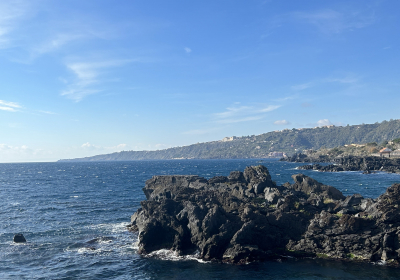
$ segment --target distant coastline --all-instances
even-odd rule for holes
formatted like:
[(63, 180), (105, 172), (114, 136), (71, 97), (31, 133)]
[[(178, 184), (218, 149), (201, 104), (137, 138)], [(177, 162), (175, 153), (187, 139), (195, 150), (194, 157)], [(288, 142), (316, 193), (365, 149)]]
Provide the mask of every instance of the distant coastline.
[(375, 142), (379, 143), (400, 137), (400, 120), (391, 120), (378, 123), (347, 126), (330, 126), (311, 128), (287, 129), (256, 135), (237, 137), (226, 137), (221, 140), (194, 144), (185, 146), (153, 151), (124, 151), (88, 157), (71, 159), (61, 159), (60, 162), (93, 161), (118, 161), (141, 160), (161, 160), (184, 159), (236, 159), (280, 157), (284, 155), (292, 155), (307, 150), (317, 150), (323, 147), (328, 148), (332, 148), (349, 144), (359, 144)]

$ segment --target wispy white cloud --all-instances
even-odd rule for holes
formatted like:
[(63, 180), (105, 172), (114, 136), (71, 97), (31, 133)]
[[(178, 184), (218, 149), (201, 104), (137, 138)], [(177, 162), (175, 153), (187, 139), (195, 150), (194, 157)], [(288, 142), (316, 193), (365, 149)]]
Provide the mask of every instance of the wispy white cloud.
[(29, 149), (28, 146), (24, 145), (20, 146), (12, 146), (5, 144), (0, 144), (0, 151), (4, 152), (5, 151), (25, 151)]
[(49, 38), (43, 39), (43, 41), (38, 43), (36, 46), (32, 46), (30, 51), (31, 53), (31, 59), (35, 58), (41, 55), (55, 51), (74, 41), (77, 41), (81, 39), (85, 39), (89, 36), (88, 35), (81, 32), (67, 33), (62, 33), (64, 32), (59, 33), (58, 34), (56, 30), (56, 34), (51, 35)]
[[(128, 28), (132, 33), (132, 26), (121, 22), (111, 22), (95, 13), (82, 15), (75, 11), (61, 11), (57, 5), (52, 5), (46, 0), (33, 1), (27, 0), (9, 0), (5, 1), (0, 1), (0, 49), (14, 49), (8, 55), (8, 59), (14, 62), (29, 64), (42, 55), (58, 51), (63, 51), (59, 54), (71, 53), (70, 46), (74, 43), (84, 43), (95, 40), (100, 41), (111, 40), (125, 36)], [(49, 16), (43, 17), (40, 12), (43, 11)]]
[(325, 79), (326, 82), (338, 83), (345, 84), (354, 84), (358, 82), (359, 82), (359, 78), (354, 76), (349, 75), (349, 76), (342, 77), (338, 77), (330, 78)]
[(82, 143), (81, 148), (88, 149), (97, 149), (102, 147), (91, 144), (88, 142), (87, 142), (83, 144)]
[(269, 106), (260, 109), (259, 112), (263, 112), (261, 113), (273, 111), (279, 108), (280, 107), (282, 106), (278, 105), (267, 105)]
[(344, 11), (338, 11), (330, 9), (311, 12), (296, 12), (292, 14), (297, 20), (305, 21), (313, 25), (318, 28), (322, 32), (328, 34), (337, 34), (348, 31), (351, 31), (369, 26), (375, 22), (375, 17), (372, 12), (366, 13), (367, 12), (351, 11), (352, 10)]
[(226, 108), (226, 111), (219, 113), (214, 114), (214, 122), (225, 124), (243, 122), (260, 120), (265, 118), (265, 114), (281, 107), (280, 105), (269, 105), (261, 104), (250, 106), (240, 106), (239, 104), (235, 104), (234, 106)]
[(13, 112), (17, 111), (15, 109), (10, 107), (0, 106), (0, 110)]
[(329, 119), (322, 119), (318, 121), (317, 122), (317, 126), (321, 127), (326, 126), (333, 125)]
[(291, 86), (291, 89), (296, 91), (300, 91), (310, 88), (314, 86), (314, 82), (307, 82), (309, 83), (305, 83), (297, 85)]
[(13, 102), (9, 102), (2, 100), (0, 100), (0, 105), (2, 105), (15, 108), (21, 108), (21, 105), (17, 104), (19, 103)]
[(276, 125), (288, 125), (291, 123), (286, 120), (278, 120), (273, 123)]
[(297, 99), (299, 97), (298, 94), (296, 94), (294, 95), (288, 96), (280, 98), (275, 99), (272, 101), (279, 102), (285, 102), (291, 100)]
[(332, 122), (328, 119), (321, 119), (314, 123), (309, 123), (305, 126), (312, 127), (321, 127), (334, 125), (337, 126), (341, 126), (345, 125), (341, 122)]
[(4, 144), (0, 144), (0, 155), (5, 158), (9, 157), (10, 156), (18, 156), (16, 157), (25, 156), (29, 156), (36, 155), (41, 150), (34, 150), (28, 147), (27, 145), (15, 146)]
[(250, 111), (251, 107), (249, 106), (237, 106), (239, 107), (234, 106), (232, 107), (228, 107), (225, 112), (217, 113), (214, 115), (218, 118), (222, 119), (226, 118), (233, 117), (244, 112), (244, 113)]
[(84, 97), (100, 92), (101, 90), (93, 86), (100, 84), (101, 82), (99, 78), (102, 75), (110, 68), (119, 67), (134, 61), (134, 60), (125, 59), (123, 60), (111, 60), (92, 62), (79, 62), (67, 63), (67, 67), (74, 75), (74, 81), (71, 83), (69, 83), (67, 89), (61, 92), (61, 95), (65, 96), (76, 101), (77, 102), (81, 101)]
[(9, 33), (16, 29), (21, 23), (27, 14), (29, 10), (30, 6), (29, 7), (29, 2), (20, 0), (13, 0), (9, 1), (0, 1), (0, 49), (8, 47), (12, 38), (9, 37)]
[(127, 146), (126, 144), (119, 144), (115, 146), (105, 147), (99, 145), (95, 145), (88, 142), (85, 143), (81, 145), (81, 149), (82, 148), (86, 150), (92, 150), (97, 152), (101, 151), (112, 152), (116, 152), (124, 150)]
[(318, 79), (304, 83), (296, 85), (291, 86), (292, 91), (300, 91), (319, 86), (323, 84), (330, 83), (335, 83), (345, 85), (354, 85), (360, 82), (360, 77), (354, 74), (351, 73), (349, 74), (332, 76), (330, 77)]
[(41, 161), (49, 161), (49, 157), (53, 157), (52, 151), (48, 150), (44, 150), (39, 148), (32, 148), (26, 145), (12, 145), (0, 143), (0, 158), (1, 162), (27, 162), (36, 161), (34, 162)]
[(192, 51), (193, 50), (187, 47), (184, 48), (184, 49), (186, 53), (191, 53)]
[[(282, 14), (271, 17), (265, 25), (266, 27), (264, 32), (261, 36), (261, 40), (267, 38), (272, 34), (273, 34), (283, 26), (290, 25), (298, 27), (299, 25), (304, 23), (313, 27), (319, 32), (329, 36), (342, 34), (346, 32), (350, 32), (370, 26), (376, 22), (375, 14), (373, 8), (365, 6), (362, 8), (358, 7), (349, 7), (346, 9), (328, 9), (308, 11), (296, 11)], [(305, 32), (309, 30), (308, 28), (304, 28)]]
[(12, 112), (16, 112), (18, 110), (16, 109), (22, 108), (22, 106), (15, 102), (10, 102), (2, 100), (0, 100), (0, 110)]

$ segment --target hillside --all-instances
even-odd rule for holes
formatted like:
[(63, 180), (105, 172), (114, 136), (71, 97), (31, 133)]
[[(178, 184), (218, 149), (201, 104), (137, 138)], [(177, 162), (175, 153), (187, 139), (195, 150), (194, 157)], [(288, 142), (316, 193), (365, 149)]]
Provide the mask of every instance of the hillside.
[(332, 148), (349, 144), (360, 144), (373, 142), (380, 143), (400, 137), (400, 120), (391, 120), (379, 123), (348, 126), (335, 126), (286, 130), (270, 132), (258, 135), (238, 137), (227, 137), (222, 140), (195, 144), (186, 146), (154, 151), (125, 151), (114, 153), (83, 158), (60, 160), (61, 161), (106, 161), (113, 160), (120, 161), (137, 160), (195, 158), (200, 159), (243, 158), (266, 158), (270, 152), (277, 151), (284, 152), (290, 154), (309, 149)]

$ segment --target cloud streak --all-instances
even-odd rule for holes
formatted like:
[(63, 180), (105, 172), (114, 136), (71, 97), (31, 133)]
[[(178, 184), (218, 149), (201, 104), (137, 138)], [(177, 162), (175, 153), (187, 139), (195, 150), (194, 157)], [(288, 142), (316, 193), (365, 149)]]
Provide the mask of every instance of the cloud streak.
[(79, 62), (67, 63), (66, 66), (74, 75), (74, 81), (68, 85), (67, 89), (61, 92), (61, 95), (71, 99), (77, 102), (81, 101), (85, 97), (102, 91), (95, 86), (103, 82), (100, 81), (100, 77), (111, 68), (120, 67), (124, 65), (134, 61), (135, 60), (124, 59), (126, 60), (111, 60), (92, 62)]
[(276, 125), (287, 125), (291, 123), (286, 120), (278, 120), (273, 123)]
[(14, 102), (10, 102), (2, 100), (0, 100), (0, 110), (12, 112), (16, 112), (19, 108), (23, 108), (18, 103)]
[(15, 30), (20, 23), (25, 17), (29, 8), (28, 2), (17, 0), (12, 1), (1, 1), (0, 4), (0, 48), (7, 48), (9, 45), (11, 40), (8, 35), (11, 31)]
[(298, 20), (307, 22), (313, 25), (323, 33), (328, 34), (339, 34), (348, 31), (352, 31), (356, 29), (360, 29), (368, 26), (374, 23), (375, 19), (374, 14), (368, 15), (360, 12), (354, 11), (339, 12), (331, 9), (322, 10), (313, 12), (297, 12), (293, 13), (294, 18)]
[(31, 48), (31, 54), (32, 58), (35, 58), (41, 55), (48, 53), (53, 52), (74, 41), (76, 41), (87, 38), (89, 36), (86, 34), (81, 34), (77, 33), (73, 34), (66, 33), (60, 32), (62, 33), (55, 34), (51, 37), (47, 39), (44, 40), (36, 46)]
[(109, 152), (112, 151), (112, 152), (121, 151), (125, 149), (127, 145), (125, 144), (119, 144), (115, 146), (108, 147), (104, 147), (99, 145), (95, 145), (88, 142), (85, 143), (81, 145), (81, 149), (82, 148), (86, 150), (90, 150), (97, 151), (101, 150)]
[(239, 106), (237, 104), (234, 106), (226, 108), (226, 111), (219, 113), (214, 113), (214, 121), (221, 124), (226, 124), (244, 122), (260, 120), (266, 117), (266, 113), (273, 111), (282, 106), (278, 105), (265, 105), (243, 106)]
[(348, 75), (332, 77), (325, 78), (319, 79), (304, 83), (296, 85), (291, 86), (292, 91), (301, 91), (316, 87), (324, 84), (331, 83), (337, 84), (346, 85), (350, 86), (355, 85), (360, 82), (360, 78), (356, 76), (353, 74), (348, 74)]

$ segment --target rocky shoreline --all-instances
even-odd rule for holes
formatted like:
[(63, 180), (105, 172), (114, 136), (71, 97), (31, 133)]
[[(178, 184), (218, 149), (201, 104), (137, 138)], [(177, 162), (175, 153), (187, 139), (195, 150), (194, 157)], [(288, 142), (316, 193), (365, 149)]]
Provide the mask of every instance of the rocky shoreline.
[[(286, 159), (282, 159), (285, 161), (294, 162), (315, 163), (298, 167), (297, 169), (308, 170), (315, 170), (325, 172), (355, 171), (362, 171), (367, 174), (372, 173), (376, 171), (381, 171), (391, 173), (400, 173), (400, 158), (392, 158), (371, 156), (365, 157), (353, 156), (339, 157), (333, 158), (328, 156), (320, 158), (315, 158), (302, 154), (297, 154)], [(333, 164), (325, 165), (320, 165), (321, 162), (328, 162)]]
[(373, 262), (384, 261), (392, 265), (398, 265), (400, 260), (400, 184), (394, 184), (377, 199), (364, 198), (358, 194), (345, 197), (339, 190), (321, 183), (302, 174), (292, 175), (294, 182), (279, 186), (272, 180), (267, 168), (261, 165), (246, 168), (244, 172), (232, 171), (228, 177), (220, 176), (208, 179), (196, 176), (155, 176), (147, 181), (143, 190), (147, 199), (132, 217), (129, 229), (138, 233), (139, 254), (147, 254), (162, 249), (170, 249), (181, 255), (197, 253), (202, 260), (241, 264), (256, 261), (261, 261), (282, 258), (282, 255), (297, 257), (313, 257)]

